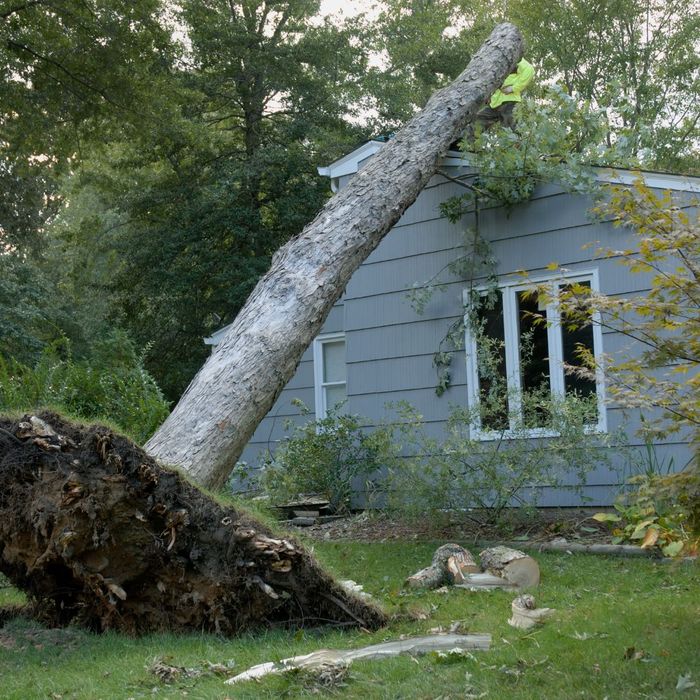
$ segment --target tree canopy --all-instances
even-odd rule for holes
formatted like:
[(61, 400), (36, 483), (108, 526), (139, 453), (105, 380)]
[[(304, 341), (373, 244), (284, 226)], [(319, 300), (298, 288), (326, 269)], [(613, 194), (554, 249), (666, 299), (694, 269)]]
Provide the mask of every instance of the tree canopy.
[[(700, 69), (697, 40), (700, 18), (694, 0), (681, 0), (673, 5), (647, 0), (467, 3), (462, 0), (382, 0), (376, 13), (347, 19), (321, 15), (318, 0), (183, 0), (175, 4), (154, 0), (6, 0), (0, 3), (0, 101), (3, 107), (0, 123), (0, 234), (2, 242), (0, 293), (0, 353), (31, 364), (55, 338), (68, 337), (77, 356), (88, 358), (111, 329), (121, 329), (145, 354), (145, 364), (171, 401), (177, 398), (207, 355), (202, 338), (233, 319), (278, 247), (302, 229), (331, 193), (315, 168), (340, 156), (369, 137), (394, 131), (439, 88), (455, 77), (498, 20), (519, 24), (538, 72), (527, 111), (589, 123), (572, 115), (579, 106), (597, 115), (601, 152), (622, 154), (641, 167), (695, 172), (699, 171)], [(558, 82), (561, 110), (545, 91)], [(597, 150), (591, 147), (584, 157), (595, 160)]]

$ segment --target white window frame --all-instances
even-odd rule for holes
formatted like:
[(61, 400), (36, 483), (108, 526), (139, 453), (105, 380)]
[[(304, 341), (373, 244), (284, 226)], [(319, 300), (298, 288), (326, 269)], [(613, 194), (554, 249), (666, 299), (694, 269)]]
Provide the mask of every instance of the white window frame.
[[(521, 407), (517, 404), (521, 389), (519, 333), (517, 306), (517, 293), (548, 284), (552, 286), (569, 283), (588, 282), (593, 292), (599, 292), (598, 269), (560, 272), (554, 275), (508, 281), (499, 281), (498, 289), (502, 293), (506, 373), (508, 391), (517, 405), (508, 404), (509, 415), (518, 415)], [(500, 431), (482, 429), (478, 409), (480, 398), (476, 340), (465, 315), (465, 349), (467, 372), (468, 405), (474, 416), (470, 431), (473, 439), (484, 440), (511, 439), (516, 437), (512, 429)], [(552, 288), (551, 300), (547, 306), (547, 328), (549, 359), (550, 392), (553, 397), (565, 397), (565, 386), (561, 324), (557, 295)], [(599, 313), (595, 312), (592, 319), (594, 354), (596, 365), (596, 387), (598, 422), (587, 427), (587, 433), (607, 433), (607, 425), (604, 378), (602, 370), (602, 330)], [(518, 431), (517, 436), (534, 438), (556, 437), (559, 433), (545, 428), (532, 428), (525, 431)], [(469, 290), (464, 290), (464, 307), (471, 303)], [(479, 286), (474, 290), (478, 293), (486, 292), (488, 288)]]
[(314, 340), (313, 347), (314, 375), (315, 405), (315, 415), (317, 420), (321, 420), (327, 417), (328, 412), (326, 388), (333, 386), (345, 386), (347, 395), (347, 370), (344, 381), (328, 382), (323, 382), (324, 370), (323, 345), (329, 343), (341, 340), (345, 343), (345, 333), (340, 333), (330, 333), (319, 336)]

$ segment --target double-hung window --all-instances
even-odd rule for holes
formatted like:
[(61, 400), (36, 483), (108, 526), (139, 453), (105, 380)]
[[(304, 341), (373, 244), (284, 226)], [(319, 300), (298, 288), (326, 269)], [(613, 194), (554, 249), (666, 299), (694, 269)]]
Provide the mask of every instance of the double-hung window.
[(316, 419), (323, 419), (327, 417), (329, 411), (343, 404), (347, 398), (346, 387), (346, 371), (345, 338), (344, 334), (327, 334), (315, 339), (313, 348), (314, 360)]
[[(478, 439), (495, 439), (501, 437), (545, 437), (555, 435), (557, 401), (574, 395), (584, 401), (590, 413), (588, 427), (592, 431), (606, 430), (602, 376), (600, 372), (602, 333), (596, 317), (588, 316), (586, 324), (573, 317), (575, 310), (571, 300), (597, 290), (597, 273), (564, 274), (553, 278), (503, 284), (496, 289), (464, 295), (467, 306), (465, 343), (467, 363), (468, 399), (472, 435)], [(596, 370), (587, 370), (582, 363), (582, 351), (595, 359)], [(565, 306), (559, 301), (563, 298), (569, 299)]]

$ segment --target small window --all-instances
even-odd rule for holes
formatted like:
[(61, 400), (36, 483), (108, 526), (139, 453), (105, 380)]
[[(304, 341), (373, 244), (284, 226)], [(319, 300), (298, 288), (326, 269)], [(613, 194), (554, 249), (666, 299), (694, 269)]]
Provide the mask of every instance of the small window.
[(322, 419), (328, 416), (328, 411), (340, 407), (347, 399), (346, 384), (345, 335), (336, 334), (319, 337), (314, 342), (314, 362), (316, 419)]
[[(550, 398), (576, 395), (582, 398), (595, 397), (598, 419), (592, 430), (605, 431), (605, 418), (602, 376), (593, 378), (582, 372), (569, 371), (581, 365), (581, 351), (599, 360), (601, 356), (602, 329), (595, 322), (580, 324), (581, 318), (575, 319), (576, 306), (570, 302), (595, 290), (595, 272), (523, 284), (504, 285), (480, 296), (478, 304), (472, 304), (468, 312), (466, 339), (469, 408), (473, 409), (472, 430), (476, 437), (487, 439), (514, 434), (517, 425), (523, 427), (533, 437), (551, 434), (552, 417), (549, 413)], [(562, 314), (559, 307), (559, 297), (567, 298), (570, 317)]]

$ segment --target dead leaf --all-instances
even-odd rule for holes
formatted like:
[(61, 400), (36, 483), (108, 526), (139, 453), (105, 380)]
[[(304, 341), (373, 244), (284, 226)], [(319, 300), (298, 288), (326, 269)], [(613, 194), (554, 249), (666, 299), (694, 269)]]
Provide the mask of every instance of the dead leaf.
[(691, 679), (691, 674), (690, 672), (685, 675), (679, 676), (677, 681), (676, 688), (675, 688), (677, 692), (682, 692), (688, 690), (692, 688), (696, 685)]
[(640, 661), (648, 659), (650, 655), (646, 651), (642, 649), (638, 650), (633, 646), (626, 648), (623, 657), (625, 660)]
[(659, 531), (654, 528), (650, 528), (646, 533), (640, 546), (641, 548), (645, 548), (652, 547), (657, 541), (659, 537)]

